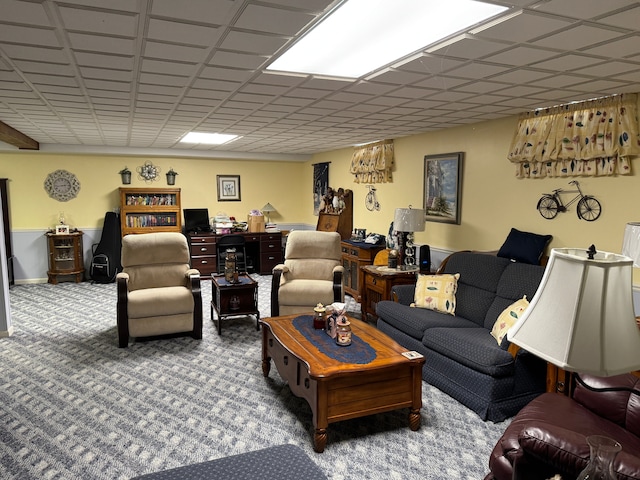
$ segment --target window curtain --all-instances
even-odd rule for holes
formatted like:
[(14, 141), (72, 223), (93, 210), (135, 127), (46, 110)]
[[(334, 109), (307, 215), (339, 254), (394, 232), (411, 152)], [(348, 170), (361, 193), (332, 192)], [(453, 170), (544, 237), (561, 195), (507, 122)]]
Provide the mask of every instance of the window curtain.
[(516, 166), (516, 177), (528, 178), (616, 175), (626, 175), (631, 173), (630, 157), (640, 155), (640, 138), (638, 134), (637, 101), (637, 94), (623, 94), (590, 101), (527, 112), (520, 116), (517, 129), (510, 147), (508, 158)]
[(354, 182), (371, 184), (392, 182), (392, 168), (394, 164), (394, 145), (393, 140), (385, 140), (379, 142), (368, 144), (354, 149), (351, 162), (350, 172), (355, 175)]

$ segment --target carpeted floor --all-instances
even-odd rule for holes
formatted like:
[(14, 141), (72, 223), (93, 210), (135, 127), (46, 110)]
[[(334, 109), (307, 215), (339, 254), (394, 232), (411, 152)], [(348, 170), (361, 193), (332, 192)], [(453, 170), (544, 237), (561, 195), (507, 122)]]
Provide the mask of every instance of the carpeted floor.
[[(298, 445), (314, 460), (330, 479), (482, 479), (487, 471), (489, 452), (508, 424), (484, 423), (478, 416), (438, 390), (423, 383), (422, 428), (414, 433), (408, 428), (406, 410), (330, 424), (325, 453), (313, 453), (311, 413), (305, 401), (294, 396), (273, 367), (268, 379), (261, 374), (260, 335), (251, 318), (228, 319), (223, 325), (222, 336), (218, 336), (210, 319), (211, 283), (203, 281), (204, 325), (202, 341), (185, 338), (132, 343), (127, 350), (116, 348), (116, 284), (96, 285), (87, 282), (14, 286), (10, 291), (14, 336), (0, 340), (0, 459), (0, 479), (126, 479), (142, 474), (286, 443)], [(269, 316), (269, 276), (258, 278), (261, 315)], [(357, 316), (359, 305), (349, 298), (348, 309)]]

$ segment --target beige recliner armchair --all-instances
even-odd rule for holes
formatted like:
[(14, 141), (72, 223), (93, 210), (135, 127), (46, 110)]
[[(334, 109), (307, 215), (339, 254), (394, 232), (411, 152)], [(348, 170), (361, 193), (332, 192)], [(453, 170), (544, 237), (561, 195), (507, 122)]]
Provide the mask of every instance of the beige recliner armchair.
[(129, 337), (147, 337), (173, 334), (186, 332), (196, 339), (202, 339), (202, 303), (199, 270), (189, 268), (190, 257), (186, 236), (176, 232), (160, 232), (125, 236), (122, 240), (122, 251), (121, 258), (123, 271), (117, 275), (117, 320), (119, 347), (128, 347)]
[(271, 297), (271, 316), (287, 315), (304, 312), (313, 312), (313, 308), (319, 303), (326, 305), (335, 302), (344, 302), (343, 275), (344, 269), (341, 263), (341, 236), (336, 232), (308, 231), (293, 231), (288, 235), (286, 244), (284, 264), (277, 265), (273, 270)]

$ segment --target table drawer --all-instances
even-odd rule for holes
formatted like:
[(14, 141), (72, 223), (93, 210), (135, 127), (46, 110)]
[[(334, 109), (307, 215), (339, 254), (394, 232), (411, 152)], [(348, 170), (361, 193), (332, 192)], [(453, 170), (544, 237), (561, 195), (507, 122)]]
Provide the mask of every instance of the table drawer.
[(282, 257), (281, 253), (261, 253), (261, 263), (260, 265), (261, 269), (261, 273), (271, 273), (274, 267), (282, 262)]
[(260, 247), (260, 251), (263, 252), (281, 252), (282, 250), (282, 246), (281, 241), (278, 237), (278, 239), (270, 241), (262, 241)]
[(208, 243), (214, 244), (215, 245), (216, 240), (215, 236), (191, 236), (189, 241), (193, 244)]
[(216, 243), (199, 243), (197, 244), (192, 244), (190, 250), (192, 256), (217, 255), (216, 248)]
[(384, 289), (386, 286), (386, 280), (383, 278), (377, 277), (370, 275), (365, 275), (365, 285), (368, 286), (378, 289)]
[(211, 256), (193, 256), (191, 259), (191, 267), (200, 270), (201, 276), (207, 274), (215, 273), (217, 269), (217, 257), (213, 255)]

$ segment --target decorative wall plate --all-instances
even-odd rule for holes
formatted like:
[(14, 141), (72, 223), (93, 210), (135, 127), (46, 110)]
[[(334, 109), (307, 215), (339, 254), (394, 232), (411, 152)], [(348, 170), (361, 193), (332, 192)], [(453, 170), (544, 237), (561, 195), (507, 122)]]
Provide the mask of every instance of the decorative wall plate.
[(160, 168), (153, 165), (152, 161), (147, 161), (136, 169), (140, 179), (148, 183), (155, 181), (159, 179)]
[(68, 171), (60, 169), (53, 172), (48, 175), (44, 183), (44, 187), (50, 197), (62, 202), (68, 201), (76, 197), (80, 189), (80, 183), (75, 175)]

